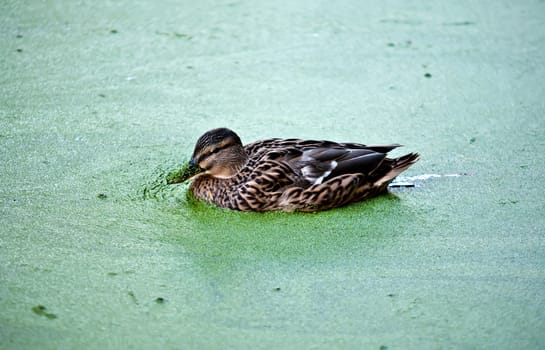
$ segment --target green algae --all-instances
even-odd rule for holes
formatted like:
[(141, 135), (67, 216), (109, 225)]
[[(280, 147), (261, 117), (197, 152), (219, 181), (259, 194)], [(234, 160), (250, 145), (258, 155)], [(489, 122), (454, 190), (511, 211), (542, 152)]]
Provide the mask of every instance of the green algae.
[(167, 174), (166, 179), (166, 184), (174, 184), (183, 182), (194, 176), (200, 172), (200, 168), (193, 166), (188, 162), (180, 168), (172, 171)]
[(157, 167), (148, 177), (147, 181), (138, 189), (138, 193), (134, 198), (143, 199), (157, 199), (162, 200), (174, 198), (173, 193), (177, 191), (177, 186), (169, 186), (173, 184), (181, 184), (196, 174), (196, 170), (187, 162), (180, 166), (175, 165), (161, 166)]
[[(543, 45), (540, 36), (545, 13), (540, 2), (453, 3), (436, 5), (420, 1), (387, 3), (343, 1), (336, 3), (221, 3), (205, 1), (196, 5), (178, 2), (98, 3), (4, 1), (0, 4), (1, 66), (0, 104), (0, 348), (186, 348), (203, 349), (238, 348), (332, 349), (543, 348), (545, 256), (542, 194), (545, 128)], [(219, 209), (190, 199), (187, 182), (168, 186), (169, 175), (182, 180), (184, 161), (202, 132), (220, 126), (232, 127), (246, 143), (268, 137), (300, 137), (371, 143), (400, 142), (423, 156), (407, 175), (469, 173), (474, 176), (432, 178), (363, 203), (322, 213), (242, 213)]]
[(32, 311), (36, 314), (40, 316), (42, 316), (48, 319), (52, 320), (57, 318), (57, 315), (53, 313), (48, 312), (46, 307), (42, 305), (39, 305), (32, 307)]

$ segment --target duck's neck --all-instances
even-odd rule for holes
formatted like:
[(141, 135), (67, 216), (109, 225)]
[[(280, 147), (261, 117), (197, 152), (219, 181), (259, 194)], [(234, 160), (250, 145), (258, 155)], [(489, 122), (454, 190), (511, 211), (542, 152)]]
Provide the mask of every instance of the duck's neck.
[(217, 165), (194, 177), (191, 186), (192, 191), (197, 198), (203, 199), (208, 202), (223, 205), (222, 201), (229, 201), (227, 194), (234, 190), (233, 185), (237, 180), (234, 178), (247, 163), (249, 158), (243, 147), (241, 146), (231, 150), (223, 157), (221, 165)]
[(230, 151), (222, 160), (221, 165), (217, 165), (208, 171), (206, 171), (206, 174), (214, 178), (221, 179), (231, 178), (235, 175), (247, 164), (248, 160), (248, 156), (243, 147), (241, 146)]
[(192, 192), (194, 197), (205, 202), (223, 207), (229, 207), (229, 204), (234, 191), (236, 190), (234, 185), (236, 181), (233, 176), (229, 177), (216, 177), (205, 173), (201, 173), (194, 177), (190, 186)]

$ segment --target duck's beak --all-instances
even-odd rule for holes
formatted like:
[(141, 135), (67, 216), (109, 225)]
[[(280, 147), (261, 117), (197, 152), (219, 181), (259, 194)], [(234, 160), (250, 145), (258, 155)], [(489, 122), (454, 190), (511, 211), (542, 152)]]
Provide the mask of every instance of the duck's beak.
[(192, 159), (181, 168), (168, 174), (166, 179), (168, 184), (172, 184), (181, 183), (186, 181), (201, 172), (203, 170), (195, 163), (194, 159)]

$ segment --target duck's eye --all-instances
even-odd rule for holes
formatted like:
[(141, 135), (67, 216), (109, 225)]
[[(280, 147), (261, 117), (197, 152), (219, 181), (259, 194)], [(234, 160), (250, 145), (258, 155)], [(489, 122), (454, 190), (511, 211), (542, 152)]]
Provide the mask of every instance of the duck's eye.
[(212, 149), (209, 153), (211, 155), (219, 152), (220, 149), (218, 148), (214, 148), (216, 149)]

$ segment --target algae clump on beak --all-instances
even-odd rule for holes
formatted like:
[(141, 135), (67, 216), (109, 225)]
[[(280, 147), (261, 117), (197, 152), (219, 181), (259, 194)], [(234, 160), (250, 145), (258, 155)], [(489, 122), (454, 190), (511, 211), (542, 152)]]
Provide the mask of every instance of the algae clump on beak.
[(202, 170), (191, 161), (185, 164), (182, 168), (175, 170), (169, 173), (166, 178), (167, 184), (172, 184), (181, 183), (185, 181), (198, 174)]

